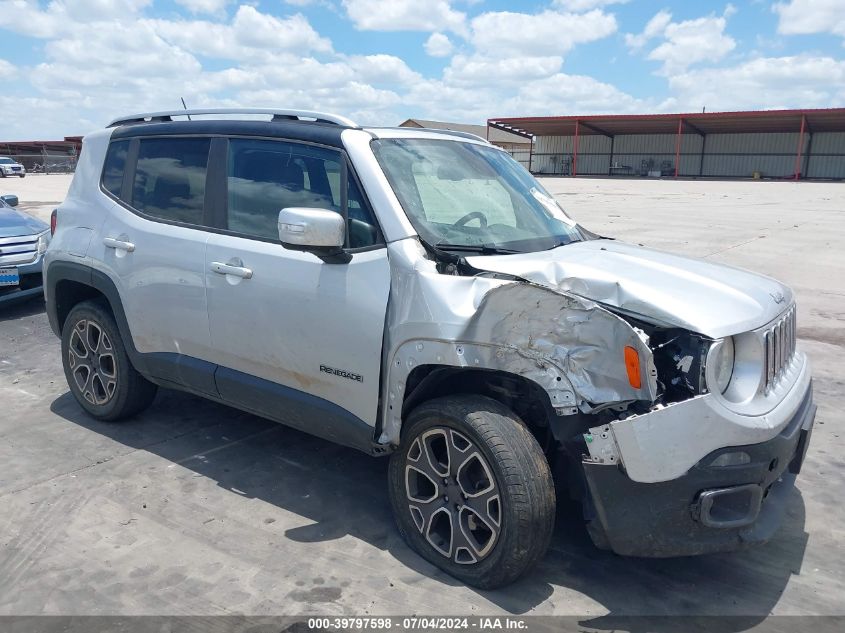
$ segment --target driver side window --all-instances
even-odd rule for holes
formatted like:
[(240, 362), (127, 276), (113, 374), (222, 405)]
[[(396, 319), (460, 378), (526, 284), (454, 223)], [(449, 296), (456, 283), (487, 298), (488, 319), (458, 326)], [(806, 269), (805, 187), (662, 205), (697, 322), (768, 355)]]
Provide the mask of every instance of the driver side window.
[[(278, 214), (283, 208), (292, 207), (320, 208), (342, 213), (344, 200), (341, 189), (343, 161), (341, 153), (334, 150), (302, 144), (270, 140), (230, 139), (227, 174), (228, 199), (227, 214), (227, 229), (241, 234), (276, 241), (278, 237)], [(346, 198), (348, 223), (347, 228), (347, 247), (354, 248), (371, 246), (381, 242), (377, 224), (350, 174)]]
[(229, 143), (228, 170), (228, 203), (227, 228), (238, 233), (269, 239), (278, 239), (277, 223), (279, 211), (287, 207), (323, 208), (340, 212), (340, 154), (331, 150), (283, 142), (246, 139), (231, 139)]

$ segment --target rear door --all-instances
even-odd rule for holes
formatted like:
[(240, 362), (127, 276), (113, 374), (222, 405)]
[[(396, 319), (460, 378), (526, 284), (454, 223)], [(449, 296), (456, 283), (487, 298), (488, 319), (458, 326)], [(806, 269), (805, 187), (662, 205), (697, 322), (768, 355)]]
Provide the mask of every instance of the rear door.
[(101, 261), (117, 285), (135, 347), (145, 356), (149, 371), (160, 378), (168, 379), (205, 393), (214, 394), (213, 366), (206, 361), (211, 355), (204, 271), (206, 240), (206, 177), (211, 138), (149, 137), (112, 141), (106, 158), (102, 188), (116, 203), (113, 212), (109, 213), (101, 230), (101, 241), (91, 246), (95, 261)]
[[(377, 415), (382, 342), (389, 288), (387, 252), (376, 223), (342, 152), (336, 149), (278, 140), (230, 138), (223, 180), (226, 186), (221, 232), (209, 237), (205, 269), (211, 337), (217, 371), (217, 384), (222, 396), (235, 404), (347, 444), (351, 443), (339, 426), (365, 424), (371, 438)], [(314, 255), (285, 249), (278, 240), (278, 212), (285, 207), (329, 208), (348, 217), (347, 245), (353, 256), (348, 264), (327, 264)]]

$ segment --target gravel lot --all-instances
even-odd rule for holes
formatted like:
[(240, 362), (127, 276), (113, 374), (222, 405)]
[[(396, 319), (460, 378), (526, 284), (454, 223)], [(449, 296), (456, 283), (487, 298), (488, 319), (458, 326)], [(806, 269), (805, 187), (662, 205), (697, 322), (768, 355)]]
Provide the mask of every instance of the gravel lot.
[[(68, 392), (61, 369), (58, 340), (50, 332), (40, 299), (0, 310), (0, 614), (494, 614), (574, 614), (595, 628), (614, 628), (612, 615), (724, 614), (753, 616), (736, 626), (743, 629), (769, 614), (845, 614), (845, 505), (843, 353), (845, 342), (845, 185), (817, 183), (548, 179), (544, 182), (576, 219), (597, 232), (633, 242), (748, 268), (783, 279), (795, 289), (799, 303), (799, 339), (814, 363), (818, 421), (806, 463), (790, 501), (786, 524), (768, 545), (742, 553), (669, 560), (626, 559), (594, 549), (570, 505), (562, 505), (551, 551), (535, 573), (503, 591), (481, 592), (462, 586), (420, 559), (403, 544), (392, 523), (385, 486), (386, 463), (257, 418), (183, 394), (161, 391), (153, 407), (135, 420), (107, 425), (85, 417)], [(21, 180), (0, 180), (0, 193), (18, 193), (22, 207), (44, 218), (65, 193), (70, 177), (33, 175)]]

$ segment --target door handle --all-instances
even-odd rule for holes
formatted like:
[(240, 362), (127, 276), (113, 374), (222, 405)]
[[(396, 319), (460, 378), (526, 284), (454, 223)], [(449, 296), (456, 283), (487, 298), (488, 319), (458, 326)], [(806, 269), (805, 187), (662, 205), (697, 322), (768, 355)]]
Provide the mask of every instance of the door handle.
[(103, 238), (103, 244), (108, 248), (129, 252), (133, 252), (135, 249), (134, 243), (110, 237)]
[(250, 268), (217, 262), (212, 262), (210, 265), (211, 270), (216, 273), (223, 275), (231, 275), (246, 279), (251, 279), (253, 275), (253, 271)]

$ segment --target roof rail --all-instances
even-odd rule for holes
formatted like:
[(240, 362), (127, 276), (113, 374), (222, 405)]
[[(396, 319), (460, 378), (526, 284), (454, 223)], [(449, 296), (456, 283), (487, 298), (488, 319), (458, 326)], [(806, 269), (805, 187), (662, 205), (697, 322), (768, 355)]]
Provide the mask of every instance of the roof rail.
[(438, 133), (469, 139), (481, 141), (485, 143), (489, 144), (489, 140), (478, 135), (469, 132), (465, 132), (456, 130), (451, 130), (436, 128), (422, 128), (424, 129), (434, 131)]
[(199, 108), (201, 109), (177, 110), (133, 114), (115, 118), (106, 127), (111, 127), (138, 123), (161, 122), (172, 121), (174, 116), (209, 115), (230, 115), (234, 114), (253, 115), (267, 114), (272, 116), (272, 121), (312, 119), (317, 122), (334, 124), (347, 127), (359, 128), (357, 124), (348, 118), (338, 115), (327, 113), (305, 110), (264, 108)]
[(385, 129), (408, 131), (423, 131), (434, 132), (440, 134), (480, 141), (490, 145), (489, 140), (473, 133), (447, 129), (423, 127), (405, 127), (400, 126), (396, 127), (383, 128)]

